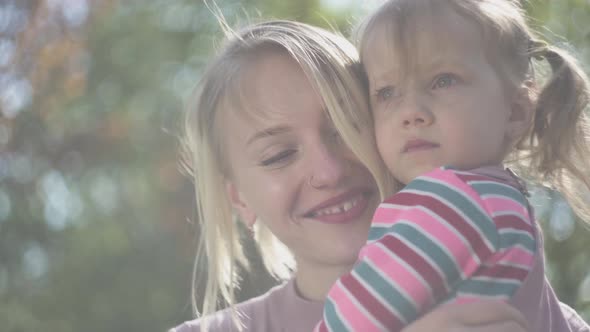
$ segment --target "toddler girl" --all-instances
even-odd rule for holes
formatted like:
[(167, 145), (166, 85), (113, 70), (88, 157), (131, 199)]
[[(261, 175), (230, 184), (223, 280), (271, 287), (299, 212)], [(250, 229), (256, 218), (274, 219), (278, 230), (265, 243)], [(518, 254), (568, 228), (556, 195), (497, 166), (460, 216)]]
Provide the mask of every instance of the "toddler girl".
[[(437, 304), (452, 302), (467, 302), (484, 298), (511, 301), (528, 319), (535, 331), (569, 331), (554, 294), (544, 278), (542, 244), (523, 182), (503, 165), (510, 161), (531, 180), (560, 189), (582, 217), (588, 217), (588, 208), (582, 204), (582, 197), (590, 189), (587, 115), (583, 111), (588, 102), (588, 79), (566, 52), (539, 41), (528, 28), (521, 10), (513, 0), (393, 0), (386, 3), (366, 19), (360, 30), (360, 49), (370, 88), (372, 113), (378, 149), (391, 175), (406, 187), (384, 201), (375, 213), (368, 242), (352, 272), (340, 278), (331, 289), (324, 310), (324, 319), (315, 329), (321, 331), (398, 331)], [(531, 65), (533, 60), (546, 60), (553, 70), (542, 90), (536, 88)]]

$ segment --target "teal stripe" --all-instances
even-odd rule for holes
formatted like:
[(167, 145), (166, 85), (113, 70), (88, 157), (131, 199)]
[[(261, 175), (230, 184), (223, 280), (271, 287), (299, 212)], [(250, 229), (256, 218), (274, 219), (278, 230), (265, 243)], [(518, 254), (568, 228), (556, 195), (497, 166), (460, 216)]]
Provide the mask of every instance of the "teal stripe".
[(476, 295), (491, 296), (500, 296), (498, 295), (509, 297), (514, 294), (521, 284), (520, 283), (503, 281), (501, 280), (480, 280), (468, 279), (461, 283), (458, 288), (457, 292), (467, 293)]
[(499, 237), (499, 242), (500, 248), (504, 249), (515, 246), (515, 245), (519, 244), (523, 246), (534, 254), (537, 250), (537, 244), (535, 239), (527, 233), (500, 232)]
[(418, 314), (417, 310), (411, 302), (391, 284), (389, 280), (385, 279), (379, 274), (365, 261), (362, 261), (354, 267), (353, 273), (355, 273), (365, 282), (367, 287), (371, 289), (383, 299), (388, 304), (390, 308), (395, 308), (399, 314), (408, 322), (410, 322), (417, 318)]
[(324, 320), (329, 331), (348, 331), (348, 329), (344, 323), (341, 320), (339, 316), (336, 311), (335, 306), (331, 299), (328, 298), (325, 303), (324, 310)]
[(412, 181), (406, 186), (406, 188), (420, 191), (436, 195), (439, 200), (442, 197), (451, 204), (451, 207), (459, 211), (465, 215), (471, 225), (488, 240), (493, 247), (493, 251), (497, 249), (497, 230), (495, 225), (489, 216), (478, 208), (477, 203), (472, 201), (449, 186), (420, 178)]
[(404, 223), (398, 223), (392, 226), (393, 231), (400, 235), (400, 237), (409, 242), (422, 251), (419, 255), (426, 256), (443, 272), (449, 286), (453, 286), (456, 282), (461, 280), (460, 271), (454, 258), (441, 248), (441, 246), (433, 241), (428, 237), (423, 234), (421, 230), (416, 230), (413, 225), (411, 225)]
[(379, 227), (377, 227), (371, 226), (369, 233), (368, 240), (371, 241), (377, 240), (384, 236), (386, 234), (390, 233), (390, 226), (386, 227), (377, 226)]
[(526, 210), (527, 205), (527, 201), (523, 194), (515, 188), (497, 183), (491, 182), (482, 182), (480, 183), (474, 182), (469, 184), (483, 197), (487, 195), (493, 195), (504, 196), (509, 198), (523, 205)]

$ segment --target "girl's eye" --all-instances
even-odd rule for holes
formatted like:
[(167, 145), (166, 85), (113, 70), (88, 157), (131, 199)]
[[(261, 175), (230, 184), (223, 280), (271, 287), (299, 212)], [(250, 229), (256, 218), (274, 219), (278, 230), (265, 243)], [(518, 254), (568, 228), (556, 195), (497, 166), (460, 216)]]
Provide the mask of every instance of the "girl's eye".
[(296, 150), (292, 149), (288, 149), (290, 150), (285, 150), (278, 153), (274, 155), (269, 158), (263, 160), (260, 164), (262, 166), (271, 166), (287, 162), (296, 152)]
[(375, 95), (378, 101), (385, 101), (393, 97), (395, 92), (394, 87), (390, 86), (387, 86), (376, 90)]
[(459, 80), (458, 79), (455, 75), (446, 73), (444, 74), (438, 75), (434, 80), (433, 87), (431, 88), (436, 89), (441, 89), (448, 88), (457, 84)]

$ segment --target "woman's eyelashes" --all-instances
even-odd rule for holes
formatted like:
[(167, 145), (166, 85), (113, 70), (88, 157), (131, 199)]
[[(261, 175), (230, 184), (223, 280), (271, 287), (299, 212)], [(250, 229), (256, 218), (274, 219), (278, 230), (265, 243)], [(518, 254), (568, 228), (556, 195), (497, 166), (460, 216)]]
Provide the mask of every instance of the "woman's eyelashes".
[(269, 157), (264, 159), (260, 162), (260, 165), (266, 167), (271, 166), (275, 167), (279, 167), (284, 165), (290, 161), (294, 156), (297, 151), (298, 150), (292, 149), (285, 149), (273, 154)]
[[(297, 144), (293, 144), (292, 147), (287, 146), (279, 147), (275, 146), (275, 148), (268, 149), (270, 153), (265, 152), (261, 154), (268, 156), (266, 157), (263, 156), (261, 161), (260, 161), (258, 166), (274, 168), (280, 168), (286, 166), (295, 159), (302, 148), (297, 146)], [(339, 146), (343, 146), (344, 141), (339, 131), (331, 126), (324, 129), (322, 133), (322, 142), (317, 144), (323, 144), (331, 149)]]
[(343, 141), (342, 137), (339, 132), (336, 128), (330, 127), (327, 131), (328, 138), (330, 142), (334, 144), (338, 144), (343, 143)]

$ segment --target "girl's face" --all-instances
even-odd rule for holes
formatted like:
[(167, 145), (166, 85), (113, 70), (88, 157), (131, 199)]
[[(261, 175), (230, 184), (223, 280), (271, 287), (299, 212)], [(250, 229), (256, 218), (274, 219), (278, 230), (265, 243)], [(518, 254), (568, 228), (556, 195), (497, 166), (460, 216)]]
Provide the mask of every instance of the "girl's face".
[(404, 37), (406, 44), (394, 43), (394, 30), (382, 24), (374, 29), (364, 53), (365, 57), (364, 63), (370, 82), (372, 109), (379, 152), (393, 176), (402, 182), (407, 183), (419, 175), (443, 165), (466, 169), (501, 163), (512, 139), (521, 134), (526, 126), (526, 108), (523, 100), (515, 97), (520, 93), (508, 89), (488, 60), (487, 51), (479, 26), (447, 8), (432, 15), (424, 15), (414, 30), (408, 29), (400, 33), (412, 34)]
[(371, 217), (379, 199), (374, 180), (369, 172), (343, 143), (324, 109), (322, 101), (312, 87), (300, 67), (286, 55), (276, 52), (269, 52), (253, 61), (244, 74), (242, 81), (245, 85), (243, 91), (247, 98), (247, 112), (230, 110), (220, 113), (220, 126), (223, 131), (224, 151), (232, 172), (226, 187), (229, 199), (247, 225), (262, 221), (293, 253), (298, 264), (306, 263), (325, 264), (351, 264), (355, 262), (359, 250), (366, 240)]

